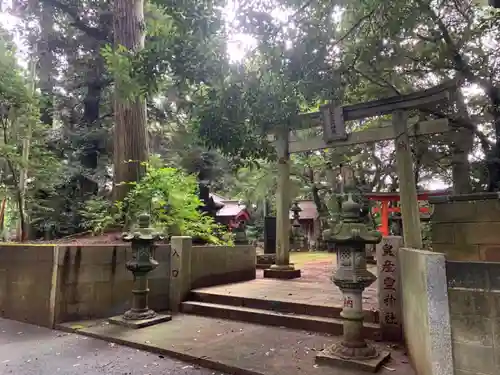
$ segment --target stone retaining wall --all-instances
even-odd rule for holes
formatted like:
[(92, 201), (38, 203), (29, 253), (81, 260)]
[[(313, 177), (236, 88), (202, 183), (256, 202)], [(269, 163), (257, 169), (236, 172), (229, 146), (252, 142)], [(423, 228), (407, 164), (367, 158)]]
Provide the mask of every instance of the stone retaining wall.
[[(55, 307), (55, 322), (62, 322), (105, 317), (118, 314), (130, 308), (132, 284), (133, 278), (131, 272), (127, 270), (125, 266), (126, 262), (132, 258), (132, 249), (127, 245), (109, 246), (88, 245), (83, 247), (71, 246), (55, 246), (57, 264), (55, 277), (57, 281)], [(169, 310), (168, 299), (169, 294), (170, 250), (169, 245), (160, 245), (155, 250), (154, 258), (161, 264), (149, 274), (149, 306), (156, 310)]]
[(447, 266), (447, 274), (453, 348), (455, 371), (455, 375), (496, 375), (500, 373), (500, 263), (482, 262), (470, 262), (448, 261)]
[(0, 246), (0, 316), (43, 326), (51, 326), (54, 316), (52, 286), (54, 282), (53, 275), (55, 246), (20, 245)]
[(174, 313), (179, 307), (180, 303), (187, 298), (191, 289), (255, 279), (256, 275), (256, 248), (251, 245), (237, 245), (233, 247), (223, 246), (192, 246), (190, 237), (172, 237), (171, 264), (172, 274), (169, 303)]
[(198, 288), (216, 285), (236, 282), (250, 280), (256, 278), (256, 258), (255, 247), (248, 245), (238, 245), (234, 247), (222, 246), (196, 246), (192, 248), (191, 259), (191, 268), (190, 273), (191, 277), (190, 284), (191, 288)]
[(434, 210), (431, 220), (432, 242), (432, 250), (446, 254), (448, 260), (495, 261), (500, 261), (500, 200), (495, 199), (487, 200), (456, 201), (448, 202), (434, 202)]
[[(106, 317), (121, 313), (129, 308), (131, 300), (132, 274), (125, 268), (125, 264), (132, 256), (130, 247), (125, 245), (111, 246), (88, 245), (84, 246), (42, 244), (38, 245), (6, 244), (0, 246), (0, 316), (48, 327), (58, 323), (76, 320)], [(169, 245), (159, 245), (155, 251), (155, 257), (160, 263), (159, 267), (150, 273), (149, 283), (150, 293), (150, 306), (157, 310), (177, 310), (178, 305), (187, 295), (192, 288), (247, 280), (255, 278), (255, 248), (249, 245), (232, 247), (224, 246), (191, 246), (191, 239), (187, 237), (174, 238), (171, 242), (177, 244), (175, 253)], [(184, 254), (182, 262), (177, 261), (175, 254)]]
[(418, 375), (495, 375), (500, 373), (500, 263), (489, 262), (445, 261), (445, 256), (439, 253), (409, 249), (401, 249), (399, 253), (402, 276), (404, 330), (408, 352)]

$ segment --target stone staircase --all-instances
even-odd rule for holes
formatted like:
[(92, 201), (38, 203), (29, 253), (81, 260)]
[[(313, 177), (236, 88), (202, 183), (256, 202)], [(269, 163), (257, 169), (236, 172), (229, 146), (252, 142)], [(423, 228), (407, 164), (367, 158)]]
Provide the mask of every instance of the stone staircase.
[[(218, 294), (210, 291), (209, 288), (192, 290), (189, 300), (182, 303), (181, 309), (183, 313), (258, 324), (270, 326), (275, 326), (328, 334), (333, 335), (342, 335), (342, 320), (340, 316), (341, 308), (335, 307), (266, 299), (228, 295), (223, 293)], [(367, 339), (378, 340), (380, 335), (378, 321), (378, 311), (365, 311), (364, 334)]]

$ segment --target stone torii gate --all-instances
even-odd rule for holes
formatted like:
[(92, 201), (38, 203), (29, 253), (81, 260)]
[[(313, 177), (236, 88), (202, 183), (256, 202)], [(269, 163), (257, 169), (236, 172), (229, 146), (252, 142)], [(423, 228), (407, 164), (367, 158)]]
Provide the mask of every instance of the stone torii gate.
[[(276, 260), (274, 265), (264, 271), (264, 277), (289, 279), (300, 277), (300, 270), (294, 268), (289, 259), (289, 220), (290, 198), (289, 194), (290, 162), (290, 154), (306, 151), (311, 151), (335, 147), (369, 143), (385, 140), (395, 139), (397, 173), (400, 183), (401, 209), (403, 220), (403, 230), (405, 246), (415, 248), (422, 248), (422, 242), (416, 186), (413, 180), (413, 166), (409, 138), (415, 136), (442, 133), (450, 130), (447, 118), (420, 122), (416, 119), (408, 119), (408, 110), (427, 107), (450, 100), (450, 91), (457, 89), (456, 81), (451, 81), (432, 88), (401, 96), (396, 96), (353, 105), (341, 106), (331, 104), (321, 107), (319, 112), (298, 115), (292, 126), (274, 130), (274, 143), (278, 156), (278, 181), (276, 203), (277, 207), (276, 224)], [(345, 121), (357, 120), (392, 113), (392, 126), (373, 128), (347, 134), (345, 130)], [(323, 131), (322, 136), (306, 140), (294, 140), (291, 132), (320, 126)]]

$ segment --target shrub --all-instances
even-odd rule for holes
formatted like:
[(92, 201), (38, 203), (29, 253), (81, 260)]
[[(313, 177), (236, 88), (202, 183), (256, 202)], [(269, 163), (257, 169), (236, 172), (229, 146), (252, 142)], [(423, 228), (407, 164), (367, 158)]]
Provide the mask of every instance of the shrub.
[(140, 182), (136, 183), (123, 202), (112, 204), (101, 198), (88, 202), (85, 210), (82, 214), (86, 220), (86, 226), (96, 232), (101, 232), (110, 227), (122, 223), (126, 228), (136, 221), (137, 216), (144, 212), (150, 212), (153, 227), (169, 236), (176, 235), (184, 235), (199, 238), (211, 244), (226, 244), (231, 242), (231, 235), (210, 217), (200, 212), (199, 208), (202, 204), (197, 194), (198, 184), (195, 176), (189, 175), (178, 169), (163, 167), (158, 168), (147, 163), (146, 168), (146, 174)]

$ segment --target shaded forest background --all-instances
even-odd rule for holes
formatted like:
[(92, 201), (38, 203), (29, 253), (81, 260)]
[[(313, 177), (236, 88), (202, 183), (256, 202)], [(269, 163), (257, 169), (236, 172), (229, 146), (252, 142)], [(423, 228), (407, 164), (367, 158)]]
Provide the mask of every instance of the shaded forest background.
[[(7, 227), (21, 218), (26, 220), (31, 237), (62, 237), (88, 231), (101, 207), (124, 199), (129, 188), (112, 184), (145, 174), (141, 166), (123, 162), (130, 160), (146, 161), (152, 155), (156, 164), (181, 169), (210, 184), (212, 191), (246, 203), (255, 218), (261, 218), (265, 201), (273, 203), (276, 184), (274, 153), (265, 136), (275, 127), (288, 122), (297, 113), (317, 110), (320, 105), (333, 101), (349, 104), (407, 93), (454, 79), (460, 83), (450, 106), (411, 114), (421, 119), (448, 118), (455, 130), (447, 134), (417, 137), (412, 146), (415, 163), (415, 184), (420, 188), (449, 187), (456, 193), (500, 190), (500, 70), (499, 47), (500, 11), (468, 1), (411, 1), (349, 0), (341, 2), (301, 0), (252, 0), (229, 3), (225, 1), (115, 0), (19, 0), (3, 3), (3, 13), (15, 17), (15, 27), (2, 30), (0, 66), (0, 116), (3, 136), (0, 148), (0, 187), (6, 199)], [(314, 200), (321, 216), (326, 218), (332, 209), (331, 171), (344, 164), (353, 167), (361, 186), (370, 191), (398, 191), (398, 186), (392, 141), (293, 155), (291, 197)], [(384, 126), (386, 116), (348, 124), (349, 131)], [(123, 12), (136, 22), (134, 38), (130, 39)]]

